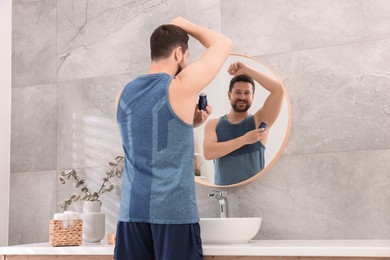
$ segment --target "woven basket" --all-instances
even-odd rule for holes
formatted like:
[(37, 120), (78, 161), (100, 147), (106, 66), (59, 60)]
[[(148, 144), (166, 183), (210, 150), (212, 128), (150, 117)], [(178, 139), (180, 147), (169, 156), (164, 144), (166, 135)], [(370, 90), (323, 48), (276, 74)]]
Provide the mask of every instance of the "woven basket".
[(114, 233), (108, 233), (107, 236), (107, 241), (109, 245), (115, 245), (116, 239), (116, 234)]
[(83, 222), (80, 218), (79, 220), (73, 220), (73, 226), (67, 228), (63, 226), (63, 221), (61, 220), (51, 220), (50, 223), (50, 230), (49, 241), (50, 245), (55, 247), (60, 246), (78, 246), (82, 244), (82, 232)]

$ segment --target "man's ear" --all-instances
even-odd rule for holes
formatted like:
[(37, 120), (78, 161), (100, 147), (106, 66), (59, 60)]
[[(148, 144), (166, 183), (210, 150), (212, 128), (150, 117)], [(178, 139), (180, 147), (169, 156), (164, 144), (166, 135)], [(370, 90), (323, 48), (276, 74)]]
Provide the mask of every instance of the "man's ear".
[(179, 46), (175, 48), (174, 50), (174, 54), (175, 62), (176, 60), (179, 64), (181, 62), (183, 58), (183, 53), (182, 48), (183, 47)]

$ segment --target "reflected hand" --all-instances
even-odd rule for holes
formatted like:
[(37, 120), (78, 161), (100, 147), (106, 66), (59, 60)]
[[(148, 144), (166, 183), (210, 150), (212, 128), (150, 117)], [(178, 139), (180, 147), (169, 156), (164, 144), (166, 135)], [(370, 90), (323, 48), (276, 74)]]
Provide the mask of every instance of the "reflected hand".
[(200, 126), (202, 124), (206, 121), (208, 117), (212, 112), (212, 107), (208, 105), (206, 107), (206, 111), (198, 109), (198, 105), (196, 105), (194, 113), (193, 126), (196, 127)]
[(246, 144), (252, 144), (263, 139), (266, 133), (266, 129), (265, 131), (262, 127), (261, 129), (258, 129), (252, 130), (246, 133), (243, 137)]
[(247, 68), (248, 68), (244, 63), (240, 62), (235, 62), (230, 65), (228, 69), (228, 73), (233, 76), (241, 75), (242, 74), (246, 74)]

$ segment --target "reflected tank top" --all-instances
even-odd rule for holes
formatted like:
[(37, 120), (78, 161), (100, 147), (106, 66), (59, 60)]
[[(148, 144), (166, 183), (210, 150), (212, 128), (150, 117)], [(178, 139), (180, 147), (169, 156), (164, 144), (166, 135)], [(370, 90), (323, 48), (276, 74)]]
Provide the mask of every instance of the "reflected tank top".
[[(239, 183), (252, 177), (264, 168), (265, 161), (264, 157), (265, 147), (261, 142), (255, 142), (257, 143), (242, 146), (242, 147), (220, 158), (214, 160), (214, 168), (215, 170), (214, 183), (218, 185), (229, 185)], [(226, 115), (219, 118), (216, 128), (217, 138), (218, 142), (222, 142), (231, 140), (241, 136), (250, 131), (256, 129), (255, 121), (253, 115), (250, 115), (236, 125), (229, 122)]]

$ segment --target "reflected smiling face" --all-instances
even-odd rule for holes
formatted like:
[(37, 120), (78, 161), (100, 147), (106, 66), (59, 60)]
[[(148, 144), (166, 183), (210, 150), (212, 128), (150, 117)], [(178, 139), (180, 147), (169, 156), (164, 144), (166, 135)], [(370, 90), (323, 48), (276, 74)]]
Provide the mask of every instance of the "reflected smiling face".
[(228, 97), (230, 101), (230, 103), (234, 111), (240, 113), (247, 112), (248, 110), (251, 106), (254, 98), (253, 89), (252, 85), (248, 82), (235, 82), (231, 92), (228, 92)]

